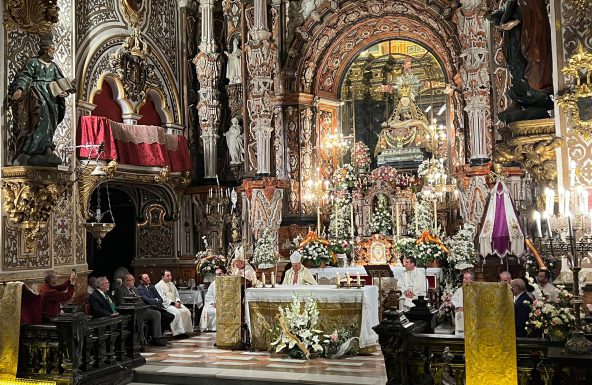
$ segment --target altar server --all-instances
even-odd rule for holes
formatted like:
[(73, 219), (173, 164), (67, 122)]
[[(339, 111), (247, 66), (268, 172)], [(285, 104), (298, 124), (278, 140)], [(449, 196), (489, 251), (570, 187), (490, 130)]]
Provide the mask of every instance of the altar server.
[(403, 264), (405, 268), (401, 280), (398, 281), (398, 287), (402, 294), (399, 305), (399, 309), (404, 312), (408, 311), (416, 305), (412, 301), (420, 296), (426, 296), (427, 288), (427, 280), (424, 271), (416, 268), (416, 260), (412, 255), (403, 259)]
[(177, 289), (172, 282), (172, 275), (170, 271), (164, 270), (161, 275), (161, 279), (155, 286), (156, 290), (163, 300), (163, 305), (169, 313), (174, 314), (174, 319), (171, 324), (171, 329), (173, 336), (186, 337), (188, 333), (193, 331), (191, 312), (181, 303), (179, 294)]
[(288, 270), (286, 271), (283, 282), (283, 285), (317, 285), (316, 281), (308, 269), (302, 265), (301, 260), (301, 252), (296, 251), (290, 255), (290, 260), (293, 266)]

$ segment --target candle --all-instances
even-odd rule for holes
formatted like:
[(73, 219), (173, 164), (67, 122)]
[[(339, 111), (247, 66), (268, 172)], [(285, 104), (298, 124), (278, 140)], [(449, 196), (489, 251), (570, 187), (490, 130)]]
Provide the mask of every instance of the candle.
[(400, 235), (400, 215), (399, 206), (397, 202), (396, 205), (396, 215), (395, 213), (396, 219), (396, 234), (398, 238)]
[(271, 285), (274, 286), (275, 286), (275, 273), (273, 272), (271, 272)]
[(534, 212), (534, 217), (536, 225), (536, 232), (535, 236), (538, 237), (542, 237), (541, 222), (541, 214), (537, 211)]
[(264, 288), (266, 284), (266, 278), (265, 273), (262, 273), (262, 282)]
[(437, 203), (435, 199), (433, 203), (434, 219), (434, 235), (438, 234), (437, 233)]
[(587, 215), (588, 213), (588, 192), (587, 190), (582, 188), (582, 190), (580, 196), (580, 213), (583, 215)]
[(338, 289), (340, 286), (340, 275), (338, 271), (336, 274), (336, 285)]
[(569, 189), (564, 192), (564, 211), (566, 216), (570, 216), (571, 214), (570, 200), (571, 198)]
[(357, 286), (360, 287), (361, 285), (361, 279), (359, 271), (357, 274), (356, 272), (356, 276)]
[(418, 206), (417, 202), (414, 206), (415, 225), (415, 231), (416, 235), (419, 235), (418, 220)]
[(559, 189), (558, 206), (560, 216), (563, 216), (565, 212), (564, 207), (564, 190), (562, 186), (559, 187)]
[(351, 280), (349, 272), (346, 272), (346, 286), (349, 287), (350, 287), (350, 282), (351, 284), (350, 278)]
[(572, 187), (575, 185), (576, 171), (576, 167), (577, 165), (575, 161), (571, 161), (570, 164), (570, 187)]
[(218, 176), (216, 173), (216, 182), (218, 186), (220, 185)]
[(550, 189), (549, 187), (545, 188), (546, 212), (549, 217), (553, 215), (554, 211), (554, 190)]
[(546, 211), (545, 210), (542, 214), (542, 218), (546, 221), (547, 229), (547, 231), (549, 238), (552, 238), (551, 226), (550, 222), (550, 217), (548, 216)]
[(321, 205), (317, 206), (317, 235), (319, 235), (320, 237), (321, 231), (321, 210), (320, 206)]
[(351, 206), (351, 218), (350, 216), (351, 238), (353, 239), (355, 235), (354, 224), (354, 208), (352, 203)]

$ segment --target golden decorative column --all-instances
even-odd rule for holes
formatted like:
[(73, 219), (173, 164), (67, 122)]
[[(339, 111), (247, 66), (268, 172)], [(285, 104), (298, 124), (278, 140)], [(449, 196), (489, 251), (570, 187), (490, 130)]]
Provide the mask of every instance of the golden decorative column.
[(22, 286), (23, 282), (10, 282), (5, 285), (0, 285), (0, 325), (3, 325), (0, 329), (0, 379), (10, 379), (14, 380), (16, 376), (18, 363), (20, 325)]
[(242, 320), (241, 297), (241, 278), (237, 276), (221, 276), (216, 278), (216, 294), (215, 298), (216, 308), (216, 347), (224, 349), (238, 348), (241, 344), (241, 324)]

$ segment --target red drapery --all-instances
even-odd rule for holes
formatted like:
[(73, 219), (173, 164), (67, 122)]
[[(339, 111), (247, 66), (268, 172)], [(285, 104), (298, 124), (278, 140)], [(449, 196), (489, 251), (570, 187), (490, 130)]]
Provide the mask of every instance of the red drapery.
[[(142, 142), (140, 138), (134, 138), (134, 128), (139, 132), (157, 132), (164, 128), (155, 126), (141, 126), (123, 125), (103, 117), (91, 116), (82, 116), (80, 121), (77, 138), (77, 144), (104, 144), (103, 152), (98, 159), (105, 160), (115, 160), (121, 164), (157, 167), (169, 166), (171, 172), (191, 171), (191, 162), (186, 138), (180, 135), (173, 136), (169, 134), (151, 135), (160, 139), (149, 142)], [(92, 149), (80, 148), (78, 152), (79, 158), (96, 158), (96, 151)], [(127, 139), (131, 137), (133, 141), (119, 139), (113, 134), (112, 124), (116, 127), (118, 132), (124, 132)], [(174, 141), (176, 136), (176, 149), (169, 144)], [(168, 139), (169, 146), (165, 145), (163, 138)]]

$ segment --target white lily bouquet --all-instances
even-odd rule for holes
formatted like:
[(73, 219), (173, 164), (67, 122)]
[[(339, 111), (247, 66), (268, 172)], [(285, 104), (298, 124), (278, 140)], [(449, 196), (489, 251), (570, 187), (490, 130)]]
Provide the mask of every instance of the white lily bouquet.
[(277, 263), (278, 257), (277, 249), (274, 241), (272, 232), (270, 228), (265, 228), (261, 236), (257, 241), (254, 252), (253, 257), (253, 264), (257, 265), (258, 269), (267, 269), (273, 267)]
[(270, 351), (277, 353), (283, 352), (292, 358), (302, 358), (309, 359), (311, 354), (324, 352), (321, 343), (322, 331), (316, 329), (319, 314), (316, 301), (309, 297), (305, 301), (301, 312), (301, 302), (298, 297), (293, 296), (292, 303), (284, 308), (279, 307), (279, 325), (274, 326), (270, 331), (272, 336), (273, 341), (270, 345)]

